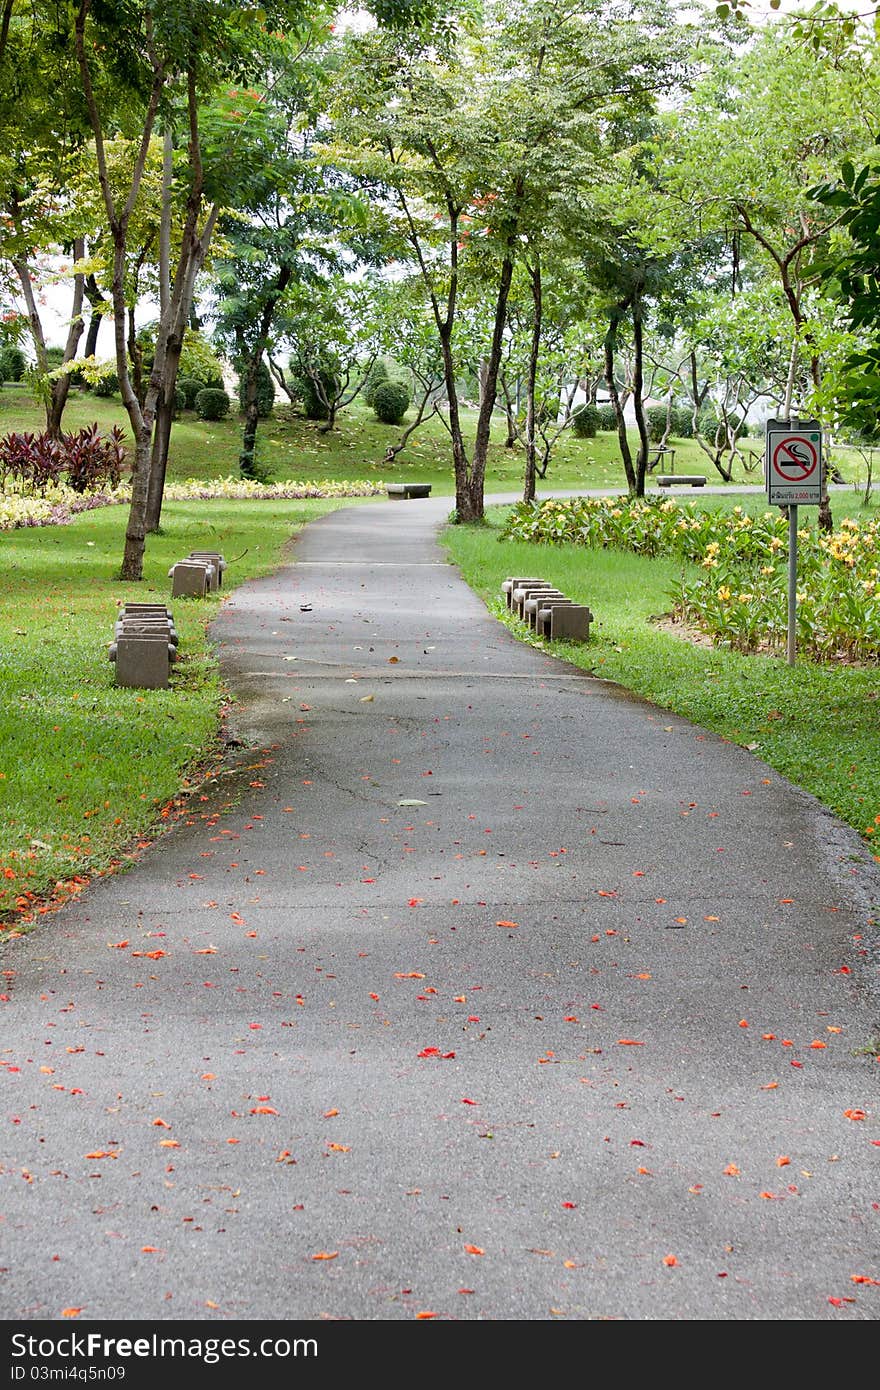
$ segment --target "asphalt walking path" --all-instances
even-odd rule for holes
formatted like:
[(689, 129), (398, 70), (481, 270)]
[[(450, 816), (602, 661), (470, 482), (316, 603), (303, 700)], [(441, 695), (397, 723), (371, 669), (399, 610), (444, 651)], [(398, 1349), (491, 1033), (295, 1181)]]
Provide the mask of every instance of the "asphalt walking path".
[(0, 1286), (3, 1318), (158, 1319), (594, 1319), (874, 1319), (880, 1309), (880, 1067), (865, 1050), (879, 1030), (870, 980), (876, 869), (857, 837), (749, 753), (513, 639), (462, 583), (434, 539), (449, 500), (342, 509), (305, 528), (287, 568), (235, 591), (215, 624), (225, 678), (235, 694), (236, 767), (193, 799), (191, 812), (129, 873), (105, 881), (5, 951), (0, 1174)]

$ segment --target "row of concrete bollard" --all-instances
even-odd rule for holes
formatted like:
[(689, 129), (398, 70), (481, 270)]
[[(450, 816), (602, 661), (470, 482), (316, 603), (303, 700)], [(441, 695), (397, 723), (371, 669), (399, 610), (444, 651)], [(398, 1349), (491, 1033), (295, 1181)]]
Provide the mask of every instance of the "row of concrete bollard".
[(168, 574), (172, 581), (172, 597), (204, 597), (207, 593), (222, 587), (222, 575), (226, 568), (226, 562), (221, 553), (212, 551), (194, 551), (186, 559), (175, 564), (169, 569)]
[(505, 579), (501, 586), (507, 607), (530, 626), (539, 636), (553, 640), (588, 641), (593, 614), (588, 606), (575, 603), (547, 581), (539, 578), (515, 576)]
[(129, 603), (121, 610), (115, 626), (115, 639), (109, 648), (109, 659), (115, 663), (116, 684), (120, 686), (155, 689), (168, 688), (170, 667), (177, 657), (178, 637), (170, 610), (163, 604)]

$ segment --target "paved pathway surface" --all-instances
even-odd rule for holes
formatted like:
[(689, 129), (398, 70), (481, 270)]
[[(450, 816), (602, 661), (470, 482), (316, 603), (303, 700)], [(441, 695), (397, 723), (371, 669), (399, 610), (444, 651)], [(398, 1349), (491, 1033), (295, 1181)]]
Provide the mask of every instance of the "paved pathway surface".
[(879, 885), (858, 838), (747, 752), (515, 641), (460, 581), (433, 540), (446, 501), (348, 508), (308, 526), (295, 548), (296, 564), (236, 591), (215, 624), (226, 677), (237, 697), (238, 764), (131, 873), (108, 880), (5, 951), (0, 1172), (0, 1283), (3, 1317), (153, 1318), (535, 1319), (872, 1319), (880, 1308), (880, 1281), (880, 1066), (859, 1052), (880, 1029), (870, 991), (871, 905)]

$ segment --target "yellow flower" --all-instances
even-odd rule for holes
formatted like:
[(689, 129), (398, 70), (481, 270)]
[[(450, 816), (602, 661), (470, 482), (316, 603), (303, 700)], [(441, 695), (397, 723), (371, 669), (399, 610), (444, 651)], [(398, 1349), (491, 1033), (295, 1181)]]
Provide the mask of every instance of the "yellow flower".
[(717, 597), (721, 603), (725, 603), (731, 599), (731, 591), (729, 587), (722, 585), (717, 589)]

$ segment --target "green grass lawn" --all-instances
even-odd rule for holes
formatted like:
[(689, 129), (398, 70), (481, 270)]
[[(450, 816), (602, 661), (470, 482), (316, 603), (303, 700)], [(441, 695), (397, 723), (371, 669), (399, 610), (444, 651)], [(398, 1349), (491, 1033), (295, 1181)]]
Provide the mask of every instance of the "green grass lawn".
[[(385, 449), (400, 437), (400, 428), (380, 424), (360, 401), (340, 413), (338, 427), (329, 434), (277, 401), (275, 414), (258, 427), (258, 458), (279, 482), (286, 479), (389, 480), (408, 478), (431, 483), (435, 494), (452, 495), (454, 491), (448, 433), (436, 418), (422, 427), (392, 466), (383, 462)], [(193, 412), (184, 412), (174, 426), (169, 463), (169, 479), (214, 478), (237, 473), (241, 425), (238, 415), (213, 423), (199, 421)], [(539, 481), (539, 489), (583, 489), (626, 486), (616, 435), (602, 431), (594, 440), (578, 440), (568, 431), (560, 440), (546, 479)], [(72, 431), (96, 420), (105, 429), (116, 423), (128, 432), (127, 417), (119, 397), (102, 398), (73, 389), (64, 418), (64, 427)], [(499, 417), (490, 451), (486, 482), (486, 493), (521, 490), (524, 464), (522, 450), (504, 448), (504, 430)], [(6, 384), (0, 391), (0, 431), (42, 428), (42, 417), (25, 386)], [(695, 442), (675, 440), (675, 471), (705, 473), (711, 485), (723, 481)], [(864, 465), (855, 451), (841, 451), (844, 475), (856, 479)], [(761, 483), (761, 467), (747, 473), (737, 468), (736, 483)], [(475, 411), (464, 409), (463, 418), (468, 437), (474, 437)], [(763, 449), (761, 440), (751, 438), (747, 444), (755, 450)]]
[(204, 628), (219, 607), (219, 596), (173, 603), (181, 654), (168, 692), (117, 688), (107, 651), (119, 605), (130, 599), (160, 601), (169, 595), (168, 566), (194, 548), (216, 547), (229, 558), (240, 556), (227, 572), (227, 586), (276, 568), (287, 540), (303, 523), (340, 505), (336, 502), (203, 502), (165, 504), (162, 534), (148, 540), (144, 584), (123, 584), (117, 578), (128, 509), (113, 507), (80, 515), (71, 525), (0, 533), (0, 581), (4, 598), (0, 620), (0, 921), (19, 918), (15, 902), (25, 893), (51, 897), (57, 884), (104, 870), (131, 841), (155, 828), (163, 806), (179, 792), (188, 772), (217, 748), (218, 714), (222, 693)]
[[(163, 808), (216, 749), (221, 686), (204, 630), (218, 598), (174, 604), (183, 655), (168, 693), (117, 689), (106, 653), (118, 606), (128, 599), (168, 595), (167, 567), (188, 550), (209, 545), (240, 559), (226, 576), (229, 585), (274, 568), (292, 531), (341, 502), (198, 502), (165, 504), (162, 533), (148, 542), (144, 585), (126, 585), (117, 580), (127, 509), (116, 507), (81, 515), (70, 526), (0, 532), (0, 579), (5, 597), (0, 622), (0, 920), (19, 920), (23, 894), (41, 900), (76, 890), (56, 887), (105, 871), (134, 841), (155, 831)], [(870, 669), (799, 667), (693, 646), (652, 626), (649, 617), (668, 608), (666, 593), (676, 571), (674, 563), (564, 547), (543, 549), (497, 542), (498, 516), (485, 528), (449, 528), (446, 542), (469, 582), (491, 602), (505, 573), (538, 571), (569, 593), (590, 603), (597, 616), (594, 641), (563, 651), (571, 659), (743, 744), (755, 744), (759, 754), (864, 832), (880, 811), (880, 757), (874, 729), (880, 674)], [(391, 468), (381, 458), (400, 431), (377, 423), (362, 406), (343, 412), (338, 429), (327, 435), (286, 408), (261, 425), (261, 455), (279, 481), (402, 477), (431, 482), (439, 495), (453, 493), (448, 437), (434, 420)], [(187, 414), (174, 426), (169, 477), (210, 479), (237, 473), (239, 419), (207, 424)], [(605, 433), (592, 441), (564, 439), (543, 489), (619, 487), (623, 481), (615, 437)], [(74, 392), (64, 422), (68, 430), (90, 423), (127, 425), (120, 401)], [(0, 392), (0, 431), (42, 428), (41, 415), (24, 387), (6, 385)], [(522, 454), (493, 443), (486, 491), (517, 491), (521, 484)], [(765, 509), (763, 498), (697, 496), (697, 506)], [(708, 472), (692, 442), (679, 448), (677, 469)], [(835, 520), (860, 512), (856, 493), (835, 496)]]
[(509, 574), (539, 574), (576, 600), (589, 604), (596, 618), (588, 644), (556, 643), (560, 655), (580, 667), (615, 681), (664, 707), (755, 751), (758, 756), (809, 792), (864, 834), (880, 819), (880, 742), (877, 737), (877, 712), (880, 707), (880, 668), (818, 665), (800, 661), (794, 668), (775, 658), (743, 655), (691, 643), (656, 626), (650, 619), (669, 611), (668, 591), (681, 566), (670, 560), (652, 560), (614, 551), (595, 551), (575, 546), (542, 546), (498, 541), (503, 510), (491, 509), (486, 527), (447, 527), (444, 544), (466, 580), (521, 637), (535, 640), (524, 626), (508, 616), (499, 598), (501, 581)]

